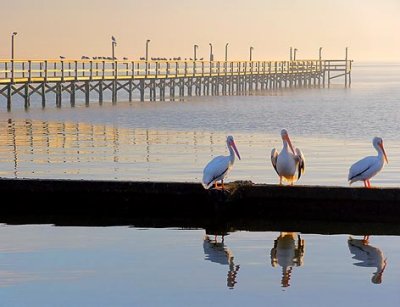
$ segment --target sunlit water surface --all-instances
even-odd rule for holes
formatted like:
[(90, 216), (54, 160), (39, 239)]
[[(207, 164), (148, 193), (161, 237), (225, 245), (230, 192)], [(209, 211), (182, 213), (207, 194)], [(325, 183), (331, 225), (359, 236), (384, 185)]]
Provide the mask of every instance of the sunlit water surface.
[[(40, 102), (32, 98), (32, 107), (26, 111), (17, 97), (10, 113), (1, 103), (0, 122), (0, 176), (10, 178), (46, 178), (200, 182), (205, 164), (214, 156), (227, 153), (225, 139), (230, 133), (234, 137), (243, 160), (237, 160), (227, 180), (250, 180), (256, 183), (277, 183), (278, 179), (270, 162), (271, 148), (281, 149), (280, 130), (284, 127), (288, 130), (294, 144), (304, 152), (306, 159), (306, 172), (297, 184), (348, 186), (347, 176), (350, 165), (364, 156), (377, 154), (370, 143), (375, 135), (383, 137), (389, 163), (372, 181), (372, 185), (394, 187), (400, 186), (400, 114), (400, 64), (354, 64), (352, 87), (346, 89), (339, 85), (323, 89), (287, 89), (254, 93), (246, 96), (204, 97), (189, 97), (182, 101), (154, 102), (125, 102), (122, 96), (117, 104), (92, 102), (87, 108), (82, 99), (74, 109), (66, 102), (58, 109), (49, 100), (47, 108), (41, 109)], [(207, 240), (205, 230), (74, 227), (30, 226), (4, 226), (0, 230), (0, 291), (4, 306), (239, 306), (247, 305), (256, 306), (398, 306), (400, 302), (399, 286), (399, 236), (371, 236), (367, 251), (375, 256), (364, 257), (360, 240), (351, 251), (348, 242), (349, 234), (335, 235), (300, 234), (305, 246), (304, 251), (298, 249), (298, 240), (282, 241), (287, 248), (276, 252), (275, 260), (270, 256), (280, 232), (234, 232), (215, 243), (212, 234)], [(380, 278), (374, 273), (381, 271)]]

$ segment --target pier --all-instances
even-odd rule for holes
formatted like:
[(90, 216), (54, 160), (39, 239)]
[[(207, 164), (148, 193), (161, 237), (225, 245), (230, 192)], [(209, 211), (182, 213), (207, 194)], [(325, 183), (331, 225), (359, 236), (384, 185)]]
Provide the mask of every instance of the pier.
[(233, 221), (257, 220), (261, 223), (267, 221), (317, 221), (325, 223), (384, 223), (395, 224), (399, 233), (400, 209), (400, 188), (375, 188), (371, 189), (348, 187), (320, 186), (283, 186), (268, 184), (256, 184), (245, 181), (226, 183), (227, 190), (205, 190), (200, 183), (178, 182), (151, 182), (129, 181), (95, 180), (23, 179), (1, 178), (0, 183), (0, 191), (4, 198), (13, 200), (4, 202), (0, 209), (0, 220), (28, 217), (56, 217), (72, 221), (86, 219), (88, 221), (114, 219), (135, 219), (145, 221), (146, 219), (172, 221), (177, 220), (194, 222)]
[(67, 99), (72, 107), (76, 103), (78, 93), (83, 95), (86, 105), (96, 100), (103, 104), (105, 94), (110, 95), (113, 103), (118, 102), (118, 95), (122, 92), (126, 93), (128, 101), (139, 100), (161, 101), (195, 95), (232, 95), (243, 94), (254, 91), (283, 88), (312, 87), (323, 87), (330, 86), (332, 79), (343, 77), (345, 87), (351, 86), (351, 75), (352, 61), (346, 58), (342, 60), (302, 60), (280, 61), (139, 61), (95, 60), (0, 60), (0, 102), (4, 97), (8, 110), (12, 108), (13, 95), (22, 97), (25, 107), (29, 108), (32, 95), (38, 95), (43, 108), (48, 100), (47, 94), (54, 94), (55, 98), (50, 100), (60, 107)]

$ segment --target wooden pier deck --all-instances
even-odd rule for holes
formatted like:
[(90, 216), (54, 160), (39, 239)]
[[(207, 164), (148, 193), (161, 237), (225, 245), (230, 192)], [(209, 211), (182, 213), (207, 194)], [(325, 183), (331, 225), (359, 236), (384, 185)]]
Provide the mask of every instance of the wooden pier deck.
[(85, 102), (89, 104), (95, 94), (99, 103), (103, 102), (105, 93), (111, 94), (111, 102), (117, 102), (119, 92), (125, 92), (131, 102), (136, 96), (140, 101), (149, 100), (163, 100), (195, 95), (232, 95), (257, 90), (275, 89), (285, 87), (322, 87), (329, 86), (332, 79), (344, 77), (344, 84), (347, 88), (351, 83), (351, 76), (352, 60), (303, 60), (281, 61), (138, 61), (88, 60), (0, 60), (0, 97), (5, 98), (9, 110), (12, 105), (12, 97), (17, 95), (23, 98), (26, 107), (30, 107), (30, 100), (33, 95), (39, 95), (43, 108), (46, 104), (46, 94), (51, 93), (55, 95), (56, 106), (61, 106), (63, 96), (68, 95), (71, 106), (75, 105), (77, 93), (83, 93)]

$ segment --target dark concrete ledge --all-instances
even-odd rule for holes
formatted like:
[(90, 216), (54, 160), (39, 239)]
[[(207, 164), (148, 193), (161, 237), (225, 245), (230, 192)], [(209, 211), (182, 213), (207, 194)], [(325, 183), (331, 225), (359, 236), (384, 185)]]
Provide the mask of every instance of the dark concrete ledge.
[(227, 224), (233, 221), (238, 225), (252, 221), (261, 225), (266, 221), (309, 221), (355, 223), (400, 223), (400, 188), (375, 188), (371, 189), (342, 187), (312, 186), (284, 186), (260, 184), (254, 184), (250, 182), (235, 182), (226, 186), (230, 191), (205, 190), (199, 183), (106, 181), (66, 180), (26, 179), (2, 179), (0, 181), (0, 190), (3, 200), (0, 209), (0, 223), (30, 217), (48, 217), (75, 220), (116, 220), (121, 219), (134, 220), (176, 220), (190, 222), (195, 226), (216, 221)]

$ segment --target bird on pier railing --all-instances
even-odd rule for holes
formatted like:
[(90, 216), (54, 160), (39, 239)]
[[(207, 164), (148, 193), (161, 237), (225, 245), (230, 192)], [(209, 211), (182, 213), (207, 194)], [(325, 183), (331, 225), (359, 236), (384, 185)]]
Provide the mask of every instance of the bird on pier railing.
[[(208, 189), (215, 185), (215, 189), (225, 189), (224, 184), (224, 179), (232, 168), (235, 160), (235, 152), (240, 161), (241, 157), (236, 147), (236, 145), (232, 136), (227, 136), (226, 143), (229, 150), (230, 154), (229, 156), (218, 156), (211, 160), (206, 166), (203, 171), (203, 175), (202, 184), (205, 189)], [(216, 183), (221, 180), (221, 187)]]
[(281, 129), (281, 136), (283, 143), (283, 147), (280, 153), (274, 148), (272, 149), (271, 154), (271, 161), (274, 168), (279, 177), (279, 183), (281, 186), (283, 178), (292, 185), (296, 181), (301, 177), (305, 170), (305, 157), (299, 148), (294, 149), (286, 129)]
[(357, 181), (363, 181), (365, 187), (369, 188), (371, 187), (370, 183), (370, 179), (382, 170), (385, 160), (387, 164), (388, 161), (384, 147), (382, 138), (378, 137), (374, 137), (372, 142), (374, 147), (378, 152), (378, 156), (368, 156), (360, 160), (352, 165), (349, 171), (348, 180), (350, 185)]

